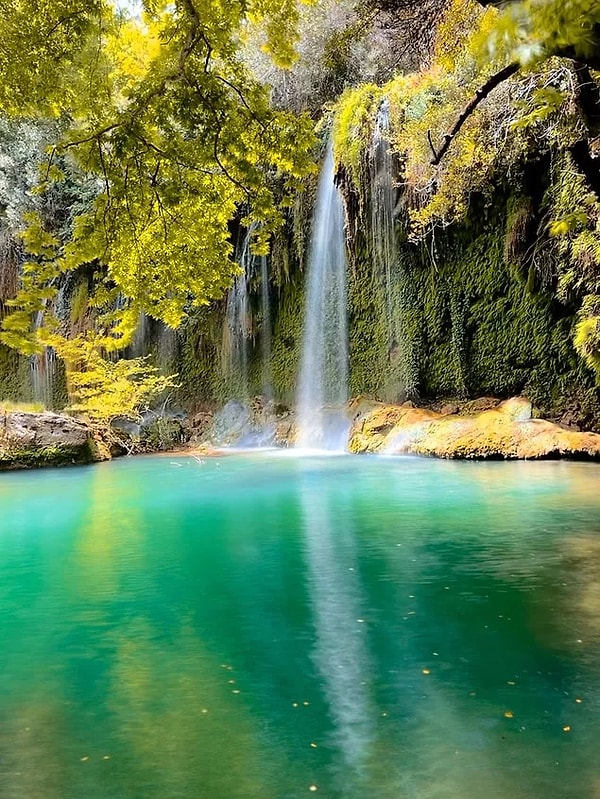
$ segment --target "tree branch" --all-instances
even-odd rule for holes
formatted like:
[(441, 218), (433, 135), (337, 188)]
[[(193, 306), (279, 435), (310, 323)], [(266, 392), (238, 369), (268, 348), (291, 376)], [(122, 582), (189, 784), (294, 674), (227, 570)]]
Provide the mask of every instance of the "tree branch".
[(67, 149), (95, 141), (99, 141), (102, 136), (120, 127), (125, 123), (122, 122), (118, 122), (109, 125), (99, 130), (87, 137), (82, 139), (68, 141), (60, 145), (61, 149)]
[(85, 6), (58, 19), (52, 26), (44, 35), (49, 38), (55, 33), (57, 29), (71, 20), (86, 13), (86, 10)]
[(468, 118), (482, 101), (500, 84), (508, 79), (520, 69), (520, 63), (514, 62), (509, 65), (491, 77), (483, 86), (478, 89), (473, 97), (460, 114), (452, 128), (449, 132), (444, 135), (440, 148), (436, 151), (431, 141), (431, 137), (429, 134), (429, 141), (433, 151), (434, 155), (430, 163), (435, 166), (439, 165), (449, 148), (453, 140)]

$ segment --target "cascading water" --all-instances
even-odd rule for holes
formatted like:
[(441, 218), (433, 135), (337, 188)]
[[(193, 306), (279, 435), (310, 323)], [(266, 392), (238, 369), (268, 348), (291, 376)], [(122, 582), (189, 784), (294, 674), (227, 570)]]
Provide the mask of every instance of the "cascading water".
[(250, 348), (253, 331), (253, 325), (250, 307), (250, 285), (259, 276), (261, 289), (260, 300), (261, 322), (260, 332), (262, 393), (267, 399), (272, 396), (270, 363), (271, 359), (271, 325), (269, 291), (268, 261), (266, 256), (255, 256), (251, 250), (251, 244), (256, 232), (256, 225), (251, 225), (244, 236), (237, 254), (237, 260), (243, 270), (236, 278), (227, 300), (225, 330), (224, 353), (230, 392), (235, 399), (246, 400), (250, 398), (250, 379), (249, 374)]
[(271, 321), (269, 287), (269, 281), (268, 260), (266, 255), (261, 255), (260, 260), (261, 294), (261, 345), (262, 367), (262, 390), (264, 397), (268, 400), (272, 399), (273, 393), (272, 386), (271, 363)]
[(343, 450), (346, 442), (347, 424), (343, 407), (348, 397), (347, 259), (346, 257), (343, 201), (334, 181), (334, 162), (331, 142), (327, 149), (319, 184), (317, 204), (314, 212), (308, 270), (308, 280), (297, 404), (298, 428), (297, 447), (312, 449)]
[(224, 333), (224, 357), (229, 385), (229, 391), (234, 398), (243, 400), (249, 398), (249, 377), (248, 372), (249, 350), (249, 341), (251, 333), (251, 324), (248, 305), (248, 285), (250, 277), (250, 270), (253, 265), (253, 258), (250, 251), (250, 242), (254, 230), (251, 226), (244, 237), (236, 259), (243, 270), (235, 279), (234, 284), (227, 297), (225, 326)]
[(134, 335), (130, 347), (132, 357), (142, 357), (148, 354), (150, 347), (149, 339), (150, 329), (149, 318), (142, 310), (138, 317), (138, 321)]
[(385, 382), (378, 388), (382, 398), (396, 402), (407, 398), (407, 391), (415, 389), (415, 353), (407, 350), (404, 332), (407, 315), (414, 311), (415, 302), (412, 298), (413, 289), (407, 279), (397, 235), (398, 227), (398, 191), (395, 183), (396, 165), (390, 143), (390, 114), (388, 101), (384, 100), (379, 108), (371, 141), (369, 164), (370, 168), (371, 243), (373, 278), (385, 316), (385, 332), (387, 344), (387, 364), (385, 368)]
[(396, 210), (396, 190), (393, 183), (394, 165), (389, 139), (390, 121), (388, 101), (384, 100), (379, 109), (373, 134), (370, 157), (371, 165), (371, 225), (373, 264), (377, 281), (382, 288), (385, 299), (386, 321), (390, 348), (394, 343), (394, 319), (396, 315), (394, 309), (395, 280), (398, 270), (399, 255), (395, 232)]
[[(30, 359), (30, 371), (33, 397), (34, 401), (41, 404), (48, 409), (52, 409), (53, 405), (53, 388), (54, 376), (56, 365), (56, 355), (54, 349), (46, 346), (41, 353), (32, 355)], [(41, 311), (36, 314), (34, 321), (34, 326), (37, 331), (40, 328), (43, 322), (44, 313)]]
[(157, 347), (157, 366), (162, 374), (169, 374), (176, 368), (177, 346), (177, 332), (162, 321), (159, 325)]
[(130, 347), (130, 353), (132, 357), (145, 357), (155, 352), (154, 358), (159, 371), (163, 374), (168, 374), (176, 370), (177, 342), (177, 332), (162, 321), (153, 321), (144, 312), (140, 312), (136, 329)]

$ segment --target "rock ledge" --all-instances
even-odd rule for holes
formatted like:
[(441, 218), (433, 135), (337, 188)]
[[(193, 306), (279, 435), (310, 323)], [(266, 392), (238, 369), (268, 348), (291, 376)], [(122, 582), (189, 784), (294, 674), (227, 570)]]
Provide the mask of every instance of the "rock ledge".
[(32, 467), (88, 463), (99, 459), (92, 431), (84, 422), (66, 415), (49, 412), (37, 413), (16, 411), (1, 413), (0, 418), (0, 470), (18, 469)]
[(359, 398), (350, 404), (353, 421), (349, 442), (349, 450), (354, 453), (375, 452), (390, 454), (414, 454), (455, 459), (542, 459), (565, 458), (600, 461), (600, 434), (568, 430), (550, 422), (532, 418), (531, 403), (525, 397), (515, 397), (501, 403), (496, 407), (471, 414), (444, 413), (413, 407), (410, 403), (400, 406), (388, 405)]

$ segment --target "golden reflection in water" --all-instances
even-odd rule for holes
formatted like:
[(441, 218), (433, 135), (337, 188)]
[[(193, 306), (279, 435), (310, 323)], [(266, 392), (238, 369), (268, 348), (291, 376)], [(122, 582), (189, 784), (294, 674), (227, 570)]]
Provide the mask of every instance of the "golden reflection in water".
[(559, 617), (576, 635), (575, 644), (580, 640), (587, 645), (592, 644), (600, 645), (600, 521), (597, 531), (566, 538), (561, 546), (561, 555), (567, 562), (572, 577), (562, 593), (563, 605), (559, 612)]
[(56, 684), (49, 690), (29, 696), (26, 702), (21, 702), (11, 708), (9, 724), (3, 724), (0, 728), (0, 796), (12, 799), (63, 799), (69, 795), (68, 767), (65, 762), (64, 741), (64, 707)]
[(115, 598), (120, 589), (120, 579), (124, 570), (143, 569), (145, 523), (143, 482), (136, 480), (129, 480), (125, 477), (120, 481), (115, 480), (114, 474), (102, 464), (90, 472), (86, 495), (86, 508), (68, 567), (71, 590), (80, 598), (99, 600)]
[(162, 799), (173, 796), (260, 796), (269, 799), (280, 799), (270, 779), (271, 773), (285, 773), (285, 765), (280, 762), (280, 753), (269, 748), (257, 733), (244, 692), (244, 684), (237, 682), (235, 664), (220, 663), (201, 641), (191, 623), (185, 622), (165, 640), (161, 640), (149, 619), (138, 617), (120, 628), (114, 639), (116, 654), (110, 680), (110, 710), (128, 754), (131, 784), (144, 786), (144, 799)]

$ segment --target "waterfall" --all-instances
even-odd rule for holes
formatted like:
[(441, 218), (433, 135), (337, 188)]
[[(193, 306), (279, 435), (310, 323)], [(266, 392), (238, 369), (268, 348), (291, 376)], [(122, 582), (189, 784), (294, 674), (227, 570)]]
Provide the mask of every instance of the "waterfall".
[(130, 357), (146, 357), (155, 352), (154, 360), (161, 374), (169, 374), (176, 369), (177, 347), (177, 331), (161, 321), (153, 320), (143, 311), (139, 314), (136, 329), (130, 347)]
[[(36, 403), (41, 403), (46, 409), (53, 409), (53, 390), (54, 376), (56, 365), (56, 355), (54, 349), (48, 347), (44, 347), (43, 352), (30, 356), (30, 369), (33, 398)], [(42, 326), (44, 313), (41, 311), (36, 314), (34, 321), (34, 327), (36, 331)]]
[(386, 322), (390, 349), (395, 345), (394, 325), (394, 281), (398, 269), (399, 255), (395, 232), (395, 224), (396, 190), (393, 183), (394, 165), (389, 139), (390, 122), (388, 101), (384, 100), (379, 109), (373, 134), (370, 157), (371, 165), (371, 225), (373, 264), (377, 281), (382, 288), (385, 299)]
[(160, 321), (157, 337), (157, 365), (161, 374), (169, 374), (176, 368), (177, 346), (177, 335), (176, 330), (165, 323)]
[(251, 252), (251, 244), (257, 229), (257, 225), (252, 224), (244, 235), (235, 257), (243, 271), (237, 276), (227, 299), (224, 338), (224, 358), (230, 390), (233, 397), (242, 400), (250, 399), (250, 353), (253, 334), (253, 323), (250, 301), (251, 284), (260, 278), (260, 306), (261, 324), (260, 329), (261, 389), (264, 396), (270, 399), (272, 395), (271, 378), (271, 322), (269, 288), (269, 272), (267, 255), (257, 256)]
[(297, 447), (339, 450), (345, 448), (347, 428), (343, 407), (348, 397), (348, 348), (346, 278), (347, 266), (345, 244), (343, 201), (334, 181), (334, 163), (332, 147), (329, 142), (320, 178), (317, 202), (313, 218), (308, 270), (304, 328), (297, 401), (298, 429)]
[(143, 311), (139, 313), (137, 325), (130, 347), (132, 357), (142, 357), (147, 355), (150, 349), (149, 340), (149, 335), (150, 329), (149, 318)]
[(369, 158), (370, 168), (371, 242), (373, 279), (384, 312), (385, 324), (384, 330), (387, 346), (387, 366), (385, 370), (385, 381), (378, 387), (382, 398), (395, 402), (406, 399), (408, 389), (413, 396), (418, 379), (418, 363), (415, 352), (408, 349), (404, 331), (408, 314), (414, 313), (416, 304), (412, 297), (414, 289), (406, 277), (397, 237), (398, 225), (397, 190), (394, 180), (396, 165), (390, 143), (390, 114), (388, 101), (384, 99), (378, 111), (372, 136)]
[(262, 390), (264, 397), (268, 400), (272, 399), (273, 393), (272, 386), (271, 363), (271, 322), (269, 288), (269, 279), (268, 260), (266, 255), (261, 255), (260, 260), (261, 294), (261, 346), (262, 368)]
[(250, 250), (250, 243), (254, 230), (252, 225), (246, 233), (236, 255), (236, 259), (242, 268), (242, 272), (236, 276), (233, 286), (227, 297), (224, 337), (224, 344), (225, 360), (230, 393), (235, 397), (243, 400), (249, 398), (249, 341), (251, 333), (251, 320), (249, 315), (248, 298), (248, 286), (253, 260)]

